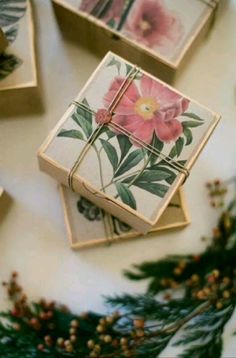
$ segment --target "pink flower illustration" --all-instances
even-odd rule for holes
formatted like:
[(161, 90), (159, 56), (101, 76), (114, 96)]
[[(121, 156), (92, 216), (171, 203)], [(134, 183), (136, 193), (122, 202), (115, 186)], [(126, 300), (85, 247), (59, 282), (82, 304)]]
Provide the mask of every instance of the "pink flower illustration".
[[(104, 22), (109, 23), (111, 20), (118, 21), (123, 11), (124, 5), (124, 1), (126, 0), (112, 0), (109, 7), (108, 6), (108, 10), (104, 12), (104, 14), (101, 18)], [(101, 10), (102, 11), (104, 3), (103, 2), (102, 4), (100, 0), (82, 0), (80, 7), (80, 10), (90, 13), (97, 7), (97, 12), (99, 18), (99, 10)], [(98, 4), (101, 3), (100, 5)]]
[[(143, 75), (140, 81), (140, 91), (134, 82), (130, 85), (117, 106), (115, 110), (115, 113), (112, 118), (112, 122), (116, 123), (124, 128), (132, 134), (148, 144), (151, 144), (154, 133), (163, 142), (175, 141), (181, 136), (183, 129), (181, 122), (177, 118), (188, 109), (189, 100), (174, 92), (164, 85), (144, 75)], [(116, 77), (112, 83), (107, 93), (104, 98), (104, 104), (107, 109), (116, 94), (124, 80), (124, 78)]]
[(126, 22), (125, 29), (129, 36), (149, 47), (153, 48), (156, 47), (163, 48), (163, 50), (167, 49), (172, 45), (178, 42), (182, 32), (182, 27), (180, 22), (178, 18), (165, 8), (163, 0), (136, 0), (134, 5), (130, 12)]

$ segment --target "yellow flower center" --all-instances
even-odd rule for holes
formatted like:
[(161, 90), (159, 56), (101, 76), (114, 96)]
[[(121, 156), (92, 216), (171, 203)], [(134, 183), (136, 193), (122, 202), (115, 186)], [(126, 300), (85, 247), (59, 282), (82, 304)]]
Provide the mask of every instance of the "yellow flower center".
[(150, 30), (151, 26), (149, 22), (145, 20), (141, 20), (139, 23), (139, 28), (142, 29), (140, 30), (144, 32)]
[(136, 102), (134, 108), (136, 113), (141, 116), (144, 120), (149, 120), (153, 118), (154, 112), (158, 110), (160, 107), (159, 103), (152, 98), (148, 97), (144, 98), (140, 97)]

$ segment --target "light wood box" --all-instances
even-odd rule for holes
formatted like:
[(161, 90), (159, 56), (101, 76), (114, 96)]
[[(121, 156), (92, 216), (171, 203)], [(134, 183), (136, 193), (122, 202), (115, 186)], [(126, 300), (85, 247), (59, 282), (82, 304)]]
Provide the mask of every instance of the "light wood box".
[[(34, 19), (33, 12), (33, 6), (32, 1), (28, 0), (26, 1), (27, 7), (24, 16), (16, 23), (18, 30), (15, 40), (6, 48), (4, 53), (7, 55), (12, 55), (16, 57), (19, 62), (18, 66), (4, 78), (0, 79), (0, 91), (14, 90), (17, 89), (33, 88), (37, 87), (37, 68), (36, 64), (35, 43)], [(0, 72), (2, 65), (0, 60)], [(1, 93), (1, 98), (3, 95)]]
[(78, 211), (78, 202), (80, 198), (79, 194), (74, 193), (68, 188), (62, 185), (59, 187), (63, 208), (67, 233), (71, 248), (76, 250), (93, 247), (101, 245), (110, 245), (115, 243), (124, 242), (128, 240), (137, 238), (142, 239), (159, 236), (164, 231), (182, 229), (190, 224), (190, 220), (185, 198), (184, 192), (182, 188), (176, 193), (170, 203), (170, 204), (162, 215), (157, 225), (150, 230), (145, 236), (124, 224), (119, 225), (118, 219), (112, 218), (112, 216), (98, 208), (99, 218), (95, 218), (93, 221), (85, 218), (83, 214)]
[[(117, 195), (115, 191), (118, 183), (118, 187), (127, 191), (127, 181), (114, 180), (112, 176), (112, 169), (105, 150), (100, 149), (104, 178), (107, 183), (111, 177), (112, 185), (105, 185), (101, 181), (100, 170), (95, 151), (91, 146), (73, 176), (73, 187), (74, 191), (86, 198), (140, 232), (146, 233), (157, 223), (176, 191), (183, 183), (186, 178), (184, 171), (173, 171), (173, 165), (165, 164), (171, 172), (172, 178), (171, 182), (159, 181), (158, 185), (152, 185), (148, 179), (144, 190), (132, 186), (132, 193), (128, 192), (129, 198), (133, 195), (138, 205), (133, 205), (127, 202), (122, 192)], [(167, 93), (177, 97), (179, 101), (187, 103), (188, 111), (184, 111), (180, 116), (181, 128), (191, 125), (187, 130), (191, 132), (190, 143), (183, 131), (181, 139), (168, 141), (162, 144), (161, 154), (164, 158), (174, 151), (174, 162), (184, 162), (184, 169), (189, 172), (193, 165), (218, 123), (220, 116), (193, 100), (189, 99), (179, 92), (144, 71), (139, 70), (139, 79), (135, 80), (133, 84), (138, 89), (142, 78), (151, 81), (152, 85), (157, 86), (163, 94), (167, 90)], [(50, 134), (39, 150), (38, 155), (40, 169), (53, 177), (62, 184), (69, 186), (68, 179), (70, 171), (84, 147), (86, 141), (68, 137), (72, 130), (81, 131), (81, 127), (78, 127), (78, 121), (74, 119), (77, 109), (76, 103), (71, 103), (64, 115)], [(135, 69), (131, 64), (113, 53), (109, 52), (97, 68), (76, 98), (77, 103), (81, 102), (85, 97), (95, 113), (103, 106), (103, 99), (117, 75), (117, 67), (109, 64), (118, 62), (120, 76), (125, 76), (128, 67)], [(128, 149), (132, 151), (124, 161), (131, 160), (130, 154), (133, 159), (134, 152), (139, 155), (137, 147), (133, 144)], [(120, 155), (117, 134), (111, 140), (113, 148)], [(107, 139), (104, 131), (96, 141), (100, 147), (103, 140)], [(139, 161), (132, 166), (138, 173), (144, 165)], [(94, 130), (97, 125), (93, 115), (90, 120)], [(86, 124), (86, 117), (83, 111), (79, 118)], [(163, 195), (153, 191), (165, 188), (165, 193)], [(175, 105), (180, 102), (174, 102), (171, 112)], [(143, 180), (139, 185), (143, 189)], [(160, 170), (158, 162), (156, 169)], [(109, 124), (105, 129), (110, 130)]]
[[(170, 0), (164, 1), (157, 0), (158, 3), (162, 3), (169, 12), (178, 20), (179, 24), (178, 28), (173, 29), (173, 38), (176, 32), (181, 30), (180, 40), (166, 51), (163, 51), (163, 45), (154, 49), (148, 45), (144, 45), (137, 39), (133, 39), (127, 34), (109, 27), (106, 23), (92, 15), (80, 10), (79, 7), (81, 0), (53, 0), (54, 9), (58, 19), (59, 24), (66, 36), (68, 36), (76, 42), (81, 44), (101, 56), (105, 55), (107, 51), (111, 51), (121, 56), (168, 83), (173, 83), (176, 78), (185, 68), (187, 63), (197, 50), (197, 48), (205, 38), (212, 26), (216, 17), (216, 10), (219, 6), (219, 0), (180, 0), (176, 1)], [(168, 43), (168, 36), (161, 41)], [(135, 0), (134, 5), (140, 0)], [(225, 0), (221, 0), (221, 5)]]

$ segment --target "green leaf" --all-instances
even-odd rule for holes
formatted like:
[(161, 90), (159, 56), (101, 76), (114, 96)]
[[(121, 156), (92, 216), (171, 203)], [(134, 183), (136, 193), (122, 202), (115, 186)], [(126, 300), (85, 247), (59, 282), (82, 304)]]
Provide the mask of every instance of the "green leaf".
[(22, 64), (22, 60), (21, 60), (15, 56), (10, 54), (11, 55), (4, 53), (0, 55), (0, 80), (2, 80), (12, 73), (15, 70)]
[(149, 170), (161, 170), (161, 171), (166, 173), (168, 175), (165, 180), (168, 184), (172, 184), (174, 181), (176, 177), (176, 173), (175, 172), (170, 170), (169, 168), (164, 166), (165, 165), (167, 165), (167, 163), (163, 163), (162, 166), (158, 163), (159, 164), (154, 165), (149, 168), (146, 169)]
[(184, 121), (183, 120), (182, 125), (184, 128), (187, 127), (192, 127), (190, 128), (194, 127), (197, 127), (202, 125), (203, 123), (192, 121)]
[(107, 23), (107, 24), (109, 27), (114, 28), (116, 24), (115, 20), (113, 19), (112, 19), (108, 22)]
[(121, 152), (120, 161), (121, 162), (128, 153), (132, 145), (129, 139), (126, 135), (121, 135), (123, 134), (119, 135), (118, 134), (117, 138)]
[(143, 181), (152, 182), (164, 180), (170, 176), (170, 174), (165, 171), (159, 170), (147, 170), (142, 173), (139, 178), (139, 181)]
[(127, 76), (130, 72), (132, 68), (133, 67), (129, 64), (128, 63), (124, 64), (126, 65), (126, 74)]
[(10, 27), (5, 33), (5, 35), (9, 43), (10, 44), (14, 42), (18, 33), (18, 29), (19, 27), (18, 25), (14, 25)]
[(90, 121), (87, 120), (85, 116), (84, 118), (82, 115), (75, 112), (74, 114), (73, 112), (72, 118), (81, 128), (86, 137), (89, 138), (91, 135), (93, 130)]
[(83, 134), (80, 131), (76, 130), (71, 130), (61, 129), (61, 131), (59, 132), (57, 136), (60, 137), (67, 137), (77, 139), (84, 140)]
[(181, 164), (179, 165), (185, 166), (185, 165), (187, 161), (188, 160), (178, 160), (177, 163)]
[(176, 145), (174, 145), (171, 150), (168, 156), (168, 157), (173, 158), (176, 156), (177, 156), (177, 154)]
[(100, 141), (102, 145), (113, 168), (114, 173), (117, 168), (118, 162), (118, 158), (115, 147), (107, 141), (102, 139), (100, 139)]
[[(146, 170), (137, 178), (137, 182), (153, 182), (165, 180), (171, 176), (172, 174), (172, 172), (168, 173), (167, 171), (157, 170)], [(136, 176), (137, 175), (133, 175), (127, 178), (122, 181), (124, 183), (130, 183)], [(134, 184), (136, 182), (135, 180)]]
[(168, 156), (171, 158), (174, 158), (175, 156), (179, 157), (182, 151), (184, 144), (184, 140), (181, 136), (175, 143), (170, 152)]
[[(84, 118), (92, 125), (92, 113), (89, 111), (83, 108), (78, 106), (76, 109), (76, 113), (80, 115), (80, 116)], [(82, 102), (86, 107), (90, 108), (90, 107), (87, 100), (86, 99), (85, 97), (82, 101)]]
[(151, 182), (155, 181), (159, 181), (164, 180), (168, 178), (172, 175), (172, 172), (169, 172), (169, 173), (165, 170), (157, 169), (159, 170), (148, 170), (143, 173), (139, 178), (140, 178), (140, 181), (151, 181)]
[(103, 133), (105, 133), (107, 136), (109, 140), (111, 138), (117, 135), (112, 131), (109, 129), (108, 125), (103, 125), (103, 126), (100, 130), (100, 135)]
[(107, 67), (112, 66), (114, 66), (114, 64), (117, 68), (119, 74), (120, 74), (121, 64), (119, 60), (118, 60), (114, 57), (113, 56), (111, 60), (107, 65)]
[(123, 163), (119, 168), (115, 174), (114, 177), (117, 177), (125, 173), (135, 166), (142, 160), (144, 155), (141, 149), (137, 149), (129, 154), (126, 158)]
[(153, 194), (163, 198), (167, 192), (169, 188), (169, 186), (163, 184), (155, 183), (145, 182), (141, 182), (137, 181), (139, 182), (134, 182), (133, 186), (134, 185)]
[(201, 118), (197, 115), (193, 113), (189, 112), (186, 112), (182, 114), (182, 116), (191, 118), (199, 121), (204, 122), (204, 119)]
[(17, 22), (25, 13), (27, 5), (26, 4), (26, 0), (1, 0), (0, 3), (0, 27), (3, 27), (11, 25)]
[(117, 182), (116, 185), (117, 191), (123, 203), (127, 204), (127, 205), (136, 210), (137, 207), (135, 198), (134, 197), (130, 189), (124, 184)]
[(193, 137), (191, 130), (187, 127), (184, 127), (184, 134), (186, 138), (186, 145), (188, 145), (192, 143)]
[(184, 145), (184, 140), (181, 136), (176, 142), (176, 144), (175, 142), (177, 155), (179, 157), (183, 149)]
[(89, 104), (86, 98), (83, 98), (82, 103), (86, 106), (90, 108)]
[[(163, 142), (159, 140), (155, 134), (154, 134), (153, 138), (152, 143), (151, 145), (159, 152), (161, 152), (163, 148), (164, 144)], [(150, 158), (150, 163), (153, 164), (156, 162), (159, 156), (153, 153), (151, 153)]]

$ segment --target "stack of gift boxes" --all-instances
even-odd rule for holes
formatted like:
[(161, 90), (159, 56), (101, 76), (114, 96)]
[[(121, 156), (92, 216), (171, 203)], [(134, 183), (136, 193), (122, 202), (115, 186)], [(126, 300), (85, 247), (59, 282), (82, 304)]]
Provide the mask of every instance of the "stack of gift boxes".
[[(40, 169), (52, 176), (60, 183), (60, 189), (71, 247), (78, 248), (111, 243), (137, 237), (145, 238), (149, 234), (157, 233), (161, 230), (186, 226), (189, 222), (182, 186), (188, 178), (192, 166), (211, 135), (219, 120), (220, 116), (142, 69), (143, 63), (138, 60), (135, 64), (109, 51), (66, 111), (39, 150), (38, 155)], [(160, 0), (147, 0), (145, 9), (142, 0), (132, 1), (87, 1), (81, 1), (76, 10), (88, 24), (93, 22), (98, 28), (120, 34), (120, 41), (115, 40), (118, 53), (123, 43), (131, 47), (141, 43), (139, 51), (153, 59), (154, 51), (156, 64), (164, 63), (163, 46), (165, 35), (176, 49), (179, 40), (178, 48), (186, 49), (189, 33), (178, 40), (171, 37), (171, 27), (180, 28), (181, 22), (173, 9), (168, 12)], [(192, 0), (195, 9), (199, 10), (193, 21), (196, 37), (206, 25), (212, 15), (215, 2), (207, 4), (198, 0)], [(155, 27), (155, 18), (148, 17), (146, 12), (158, 7), (163, 21), (161, 31), (155, 28), (151, 34), (151, 26)], [(73, 1), (54, 0), (58, 3), (63, 2), (73, 11)], [(168, 43), (168, 54), (172, 46)], [(205, 17), (202, 9), (207, 9)], [(201, 29), (197, 24), (200, 18)]]

